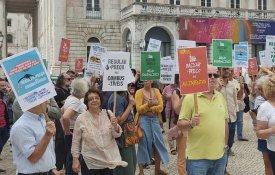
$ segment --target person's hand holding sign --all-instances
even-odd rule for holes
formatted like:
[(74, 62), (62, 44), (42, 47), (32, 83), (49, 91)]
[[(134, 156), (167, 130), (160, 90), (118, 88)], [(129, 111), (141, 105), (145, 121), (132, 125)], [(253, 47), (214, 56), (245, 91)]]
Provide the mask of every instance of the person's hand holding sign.
[(189, 124), (191, 128), (192, 128), (199, 125), (200, 123), (200, 114), (193, 114)]

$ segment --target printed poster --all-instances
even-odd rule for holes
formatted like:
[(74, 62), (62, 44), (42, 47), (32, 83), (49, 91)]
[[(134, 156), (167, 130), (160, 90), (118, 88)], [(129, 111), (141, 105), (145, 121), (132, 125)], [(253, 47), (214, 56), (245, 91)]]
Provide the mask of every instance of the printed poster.
[(266, 48), (265, 59), (269, 59), (272, 61), (268, 61), (272, 64), (268, 64), (271, 66), (270, 67), (274, 65), (275, 65), (275, 36), (268, 35), (267, 37), (266, 35)]
[(234, 45), (234, 60), (235, 64), (234, 67), (242, 67), (247, 68), (248, 66), (248, 45)]
[(70, 47), (70, 40), (63, 38), (62, 37), (61, 42), (59, 54), (59, 61), (63, 62), (67, 62), (69, 57)]
[(178, 73), (179, 73), (178, 59), (178, 55), (177, 53), (178, 49), (184, 48), (189, 47), (187, 48), (196, 47), (196, 43), (195, 41), (187, 40), (176, 40), (175, 54), (174, 58), (175, 56), (176, 69), (175, 69), (177, 74)]
[(270, 58), (266, 58), (265, 55), (266, 51), (264, 49), (263, 51), (259, 51), (259, 53), (260, 65), (265, 66), (263, 65), (268, 65), (268, 66), (272, 65), (272, 60)]
[(252, 59), (248, 59), (248, 72), (249, 76), (255, 75), (258, 74), (258, 67), (256, 58), (250, 58)]
[(129, 83), (134, 81), (134, 77), (131, 70), (129, 65), (130, 53), (128, 52), (108, 52), (102, 55), (102, 57), (105, 61), (106, 59), (106, 64), (103, 68), (104, 73), (103, 78), (103, 91), (125, 91), (127, 90), (127, 86)]
[(107, 52), (107, 49), (98, 45), (92, 45), (90, 48), (89, 58), (88, 59), (88, 63), (87, 63), (84, 77), (90, 78), (93, 74), (95, 77), (99, 77), (101, 69), (102, 69), (103, 61), (101, 57), (103, 56), (101, 55)]
[(174, 84), (175, 74), (175, 64), (174, 60), (171, 59), (171, 56), (169, 56), (161, 58), (161, 61), (160, 66), (161, 64), (160, 73), (160, 83), (165, 84)]
[(225, 40), (215, 39), (212, 41), (213, 49), (213, 66), (220, 67), (233, 67), (232, 58), (232, 40)]
[(31, 49), (2, 60), (0, 63), (5, 73), (15, 95), (19, 103), (22, 110), (25, 111), (46, 101), (55, 96), (56, 92), (51, 80), (50, 79), (39, 52), (37, 48), (33, 48)]
[(75, 72), (78, 73), (82, 72), (83, 66), (83, 58), (78, 58), (76, 59), (75, 60)]
[(148, 46), (147, 51), (154, 51), (159, 52), (160, 50), (161, 45), (161, 41), (159, 40), (154, 39), (150, 38)]
[(140, 77), (141, 81), (148, 80), (159, 80), (160, 78), (160, 52), (141, 52), (141, 72)]
[(189, 94), (208, 91), (209, 89), (208, 82), (207, 61), (207, 51), (206, 47), (196, 47), (194, 48), (188, 48), (180, 49), (179, 48), (178, 53), (180, 72), (180, 86), (181, 94)]

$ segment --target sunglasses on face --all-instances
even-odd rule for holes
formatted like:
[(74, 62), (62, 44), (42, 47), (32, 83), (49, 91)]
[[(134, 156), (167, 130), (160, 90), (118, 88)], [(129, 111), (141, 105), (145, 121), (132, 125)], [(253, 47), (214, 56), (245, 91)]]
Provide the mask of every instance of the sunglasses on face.
[(209, 73), (208, 76), (210, 78), (219, 78), (219, 75), (215, 73)]

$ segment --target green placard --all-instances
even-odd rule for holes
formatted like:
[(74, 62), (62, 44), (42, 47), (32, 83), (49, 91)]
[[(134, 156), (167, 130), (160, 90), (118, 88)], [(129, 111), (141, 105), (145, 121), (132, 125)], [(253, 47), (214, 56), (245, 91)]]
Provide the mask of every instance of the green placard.
[(233, 67), (232, 58), (232, 40), (223, 40), (215, 39), (212, 41), (213, 49), (213, 65), (217, 67)]
[(160, 78), (160, 52), (142, 52), (141, 55), (141, 79), (142, 81), (147, 80), (159, 80)]

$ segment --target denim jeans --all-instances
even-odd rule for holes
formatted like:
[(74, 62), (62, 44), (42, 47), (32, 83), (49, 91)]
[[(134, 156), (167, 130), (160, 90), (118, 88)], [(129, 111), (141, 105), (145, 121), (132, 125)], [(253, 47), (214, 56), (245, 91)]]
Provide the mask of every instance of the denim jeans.
[(72, 166), (73, 158), (71, 153), (72, 141), (72, 135), (65, 135), (65, 141), (66, 157), (66, 168), (65, 166), (66, 175), (78, 175), (78, 173), (76, 173), (72, 170)]
[(227, 153), (226, 150), (224, 154), (220, 159), (214, 160), (208, 160), (204, 159), (198, 160), (187, 160), (187, 174), (190, 175), (224, 175), (226, 164), (227, 157)]
[(229, 130), (228, 145), (230, 149), (232, 146), (233, 146), (235, 133), (236, 127), (236, 122), (229, 122), (228, 125)]
[(237, 135), (238, 139), (240, 139), (244, 136), (242, 135), (243, 129), (243, 110), (242, 110), (238, 112), (237, 113), (237, 122), (236, 120), (237, 124), (236, 122), (237, 131)]

